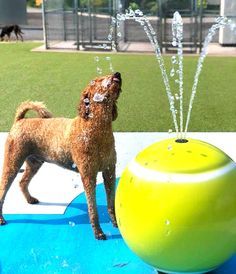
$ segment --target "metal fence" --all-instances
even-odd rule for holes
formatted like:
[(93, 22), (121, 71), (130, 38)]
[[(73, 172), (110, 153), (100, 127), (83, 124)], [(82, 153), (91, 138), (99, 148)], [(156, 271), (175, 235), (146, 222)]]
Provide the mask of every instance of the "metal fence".
[(111, 49), (111, 42), (107, 41), (107, 37), (109, 30), (114, 9), (113, 7), (114, 3), (109, 1), (107, 6), (99, 8), (93, 5), (92, 1), (87, 0), (87, 5), (78, 6), (78, 0), (67, 1), (63, 0), (53, 1), (48, 0), (44, 1), (43, 10), (44, 18), (45, 40), (47, 48), (51, 48), (60, 46), (79, 49), (82, 47), (87, 48), (95, 47), (106, 42), (107, 46)]
[[(83, 1), (83, 5), (78, 3), (78, 0), (44, 0), (43, 7), (43, 12), (46, 48), (87, 49), (96, 48), (105, 43), (107, 51), (112, 49), (111, 41), (107, 39), (113, 16), (120, 12), (124, 12), (124, 9), (127, 5), (125, 0), (108, 0), (104, 6), (97, 7), (94, 0)], [(192, 52), (195, 52), (202, 47), (202, 40), (208, 29), (214, 21), (214, 17), (219, 16), (220, 0), (215, 0), (215, 4), (208, 8), (204, 4), (204, 0), (156, 0), (158, 9), (149, 18), (152, 25), (158, 35), (159, 44), (163, 50), (168, 51), (172, 50), (172, 42), (171, 19), (175, 10), (178, 9), (183, 18), (184, 24), (184, 37), (183, 42), (184, 48)], [(117, 50), (122, 50), (121, 44), (137, 42), (148, 42), (148, 39), (141, 26), (134, 21), (135, 20), (125, 20), (122, 24), (122, 38), (114, 38)], [(214, 42), (219, 41), (216, 35)], [(150, 13), (146, 9), (143, 14)]]

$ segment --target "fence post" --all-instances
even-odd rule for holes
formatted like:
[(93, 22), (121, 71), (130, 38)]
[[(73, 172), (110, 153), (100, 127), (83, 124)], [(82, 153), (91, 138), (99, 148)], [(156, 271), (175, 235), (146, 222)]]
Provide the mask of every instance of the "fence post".
[(45, 0), (43, 0), (42, 3), (42, 15), (43, 29), (43, 33), (44, 39), (45, 49), (46, 49), (50, 48), (48, 46), (47, 34), (46, 21), (46, 11), (45, 4)]
[(65, 3), (63, 0), (62, 7), (62, 11), (63, 25), (63, 38), (65, 42), (67, 39), (66, 30), (66, 26), (65, 15), (66, 17), (65, 12), (66, 12), (65, 7)]
[(76, 49), (78, 50), (80, 49), (79, 34), (79, 29), (78, 14), (78, 0), (74, 0), (74, 10), (75, 22), (76, 34), (75, 32), (76, 36)]
[(203, 0), (201, 0), (200, 3), (200, 34), (199, 41), (200, 39), (199, 43), (200, 41), (199, 46), (199, 51), (201, 54), (202, 48), (202, 21), (203, 17), (202, 19), (203, 15)]
[(157, 2), (157, 12), (156, 17), (157, 15), (157, 22), (158, 20), (158, 14), (159, 16), (159, 21), (160, 31), (159, 38), (160, 36), (159, 40), (159, 44), (161, 52), (162, 54), (163, 50), (163, 33), (162, 18), (163, 17), (162, 10), (162, 0), (156, 0)]

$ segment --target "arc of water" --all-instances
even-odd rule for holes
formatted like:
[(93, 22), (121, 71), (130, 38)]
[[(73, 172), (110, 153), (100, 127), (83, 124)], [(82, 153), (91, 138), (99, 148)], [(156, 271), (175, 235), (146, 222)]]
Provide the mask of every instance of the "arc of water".
[[(172, 116), (174, 124), (175, 129), (178, 136), (179, 129), (175, 110), (174, 97), (172, 94), (170, 86), (169, 81), (165, 67), (164, 60), (161, 54), (161, 52), (159, 44), (157, 40), (156, 34), (148, 18), (145, 16), (143, 14), (140, 10), (136, 10), (128, 9), (130, 10), (126, 10), (125, 14), (117, 14), (116, 19), (116, 20), (121, 21), (123, 21), (127, 19), (132, 19), (139, 23), (143, 28), (150, 42), (154, 49), (156, 56), (158, 62), (161, 70), (162, 76), (164, 83), (167, 95), (169, 101), (170, 109)], [(114, 31), (111, 32), (114, 33)]]
[(159, 44), (157, 40), (155, 32), (150, 22), (147, 17), (144, 17), (144, 21), (145, 19), (146, 26), (144, 26), (144, 30), (148, 37), (153, 47), (156, 54), (156, 57), (160, 67), (167, 95), (169, 103), (170, 109), (172, 116), (174, 124), (174, 126), (178, 137), (179, 132), (179, 128), (177, 120), (176, 113), (174, 98), (171, 91), (169, 80), (166, 70), (164, 60), (162, 56)]
[[(188, 111), (185, 125), (185, 129), (183, 132), (183, 64), (183, 49), (182, 45), (183, 33), (183, 24), (182, 19), (179, 13), (175, 12), (173, 19), (173, 24), (172, 26), (175, 40), (173, 41), (178, 47), (177, 54), (178, 52), (179, 79), (179, 96), (180, 102), (179, 106), (180, 112), (180, 138), (185, 140), (187, 132), (192, 110), (193, 102), (195, 97), (200, 74), (202, 69), (203, 62), (207, 54), (207, 48), (212, 39), (216, 32), (220, 27), (224, 27), (231, 22), (225, 17), (218, 17), (215, 24), (210, 28), (209, 32), (204, 41), (203, 48), (201, 54), (199, 58), (192, 88), (192, 92), (190, 98)], [(110, 28), (110, 32), (108, 36), (108, 40), (112, 42), (112, 49), (115, 50), (116, 46), (114, 40), (115, 31), (114, 30), (115, 26), (118, 26), (120, 21), (124, 21), (127, 19), (133, 19), (140, 24), (143, 28), (150, 42), (154, 49), (156, 56), (158, 62), (161, 70), (162, 76), (166, 91), (174, 124), (175, 129), (178, 137), (179, 131), (178, 122), (177, 122), (175, 105), (174, 98), (172, 94), (163, 58), (161, 54), (160, 47), (157, 40), (156, 34), (150, 22), (146, 16), (139, 10), (135, 10), (129, 9), (123, 14), (120, 13), (115, 16), (117, 17), (112, 17), (112, 23)]]
[(177, 52), (178, 60), (178, 66), (179, 82), (178, 80), (179, 88), (179, 110), (180, 128), (180, 134), (179, 138), (182, 139), (183, 137), (183, 91), (184, 93), (183, 84), (183, 47), (182, 43), (183, 35), (183, 23), (181, 15), (176, 11), (173, 16), (172, 25), (172, 30), (173, 40), (172, 45), (174, 46), (178, 46)]
[(226, 17), (221, 17), (223, 16), (216, 18), (216, 24), (213, 24), (211, 28), (209, 30), (208, 34), (205, 39), (203, 45), (202, 51), (198, 60), (198, 62), (193, 84), (192, 89), (191, 97), (190, 98), (189, 105), (186, 122), (184, 134), (184, 138), (186, 138), (186, 136), (190, 119), (191, 115), (192, 108), (194, 99), (196, 94), (199, 78), (205, 58), (207, 55), (207, 50), (208, 46), (216, 32), (220, 27), (224, 27), (232, 22)]

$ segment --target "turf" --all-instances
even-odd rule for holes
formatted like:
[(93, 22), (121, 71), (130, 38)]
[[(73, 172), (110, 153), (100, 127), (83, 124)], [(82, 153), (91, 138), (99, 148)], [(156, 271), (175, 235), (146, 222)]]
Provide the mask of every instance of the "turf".
[[(9, 131), (17, 107), (23, 100), (31, 100), (44, 101), (50, 110), (57, 116), (74, 117), (77, 113), (77, 106), (81, 92), (91, 79), (97, 76), (96, 67), (94, 57), (98, 55), (100, 59), (99, 64), (105, 74), (109, 73), (109, 63), (104, 57), (111, 56), (114, 69), (121, 72), (123, 80), (122, 93), (118, 103), (119, 111), (118, 119), (114, 124), (114, 131), (166, 131), (174, 129), (159, 67), (154, 55), (114, 54), (71, 53), (31, 52), (31, 49), (40, 45), (33, 43), (1, 43), (0, 48), (0, 131)], [(188, 131), (236, 131), (236, 115), (235, 111), (236, 101), (236, 58), (228, 57), (207, 57), (202, 71)], [(184, 67), (185, 117), (197, 62), (197, 57), (187, 55), (184, 59)], [(170, 57), (164, 57), (168, 72), (171, 70)], [(173, 94), (177, 92), (177, 86), (172, 79)]]

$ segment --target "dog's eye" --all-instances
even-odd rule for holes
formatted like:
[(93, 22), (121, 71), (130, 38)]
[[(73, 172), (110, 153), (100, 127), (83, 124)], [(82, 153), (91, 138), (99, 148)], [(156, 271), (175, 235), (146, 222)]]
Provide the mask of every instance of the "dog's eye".
[(82, 101), (84, 101), (85, 105), (88, 105), (90, 102), (88, 98), (86, 98)]

